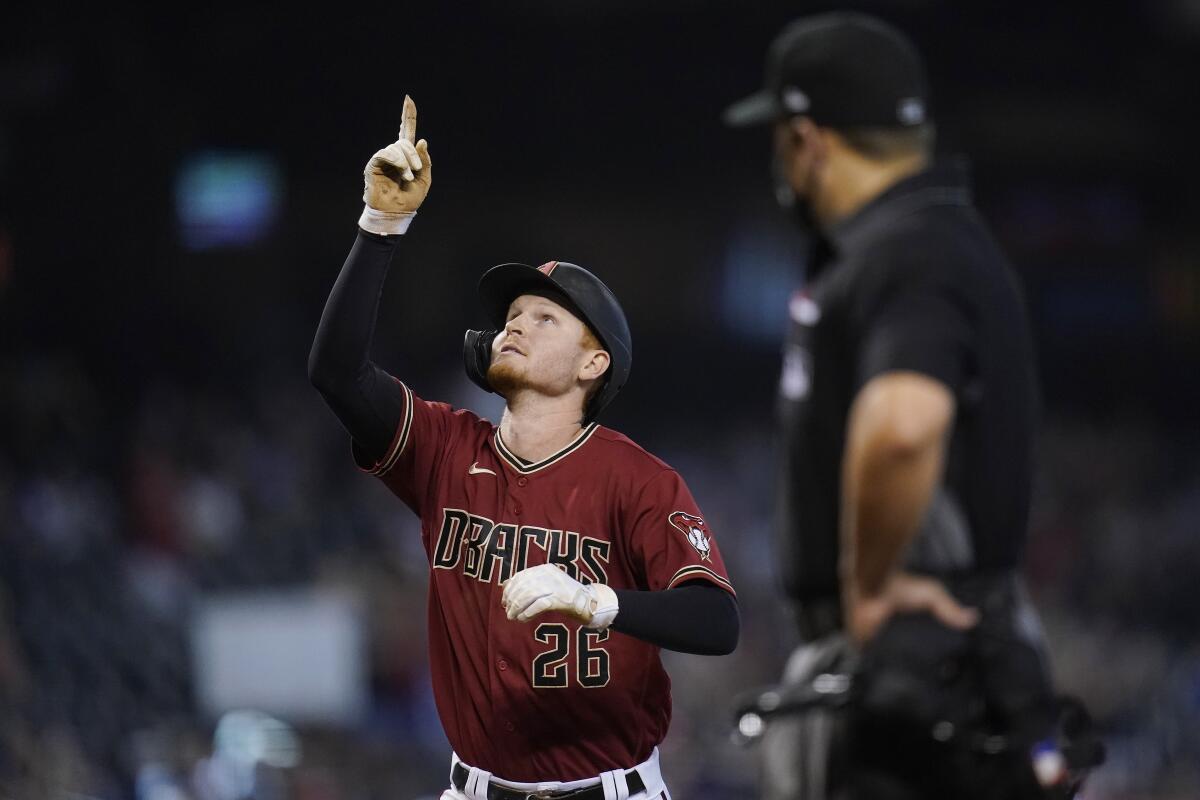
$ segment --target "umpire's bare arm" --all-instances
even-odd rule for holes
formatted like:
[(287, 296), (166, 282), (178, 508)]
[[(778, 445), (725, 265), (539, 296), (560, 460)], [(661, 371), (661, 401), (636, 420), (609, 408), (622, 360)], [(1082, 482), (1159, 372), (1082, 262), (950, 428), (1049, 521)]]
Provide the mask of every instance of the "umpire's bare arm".
[(841, 581), (846, 629), (859, 643), (869, 639), (894, 612), (928, 611), (949, 627), (964, 629), (976, 624), (978, 613), (959, 604), (938, 580), (902, 571), (897, 567), (924, 518), (943, 473), (948, 438), (955, 414), (955, 398), (950, 389), (938, 380), (916, 372), (896, 371), (877, 375), (862, 387), (851, 405), (843, 461), (841, 531)]

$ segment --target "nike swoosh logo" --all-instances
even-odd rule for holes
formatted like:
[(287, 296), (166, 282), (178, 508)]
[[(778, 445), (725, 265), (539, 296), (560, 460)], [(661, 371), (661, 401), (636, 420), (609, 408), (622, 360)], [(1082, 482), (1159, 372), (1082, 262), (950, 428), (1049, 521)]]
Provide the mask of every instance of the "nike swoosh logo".
[(477, 462), (475, 462), (469, 467), (468, 474), (472, 475), (483, 474), (496, 475), (496, 473), (490, 469), (479, 467)]

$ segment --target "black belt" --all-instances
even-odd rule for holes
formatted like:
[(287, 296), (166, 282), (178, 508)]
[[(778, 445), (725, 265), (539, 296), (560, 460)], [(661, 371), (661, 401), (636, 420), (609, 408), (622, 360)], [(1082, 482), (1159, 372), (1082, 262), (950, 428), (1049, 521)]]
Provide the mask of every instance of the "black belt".
[[(526, 792), (505, 787), (489, 781), (486, 796), (489, 800), (540, 800), (545, 797), (554, 800), (604, 800), (604, 789), (602, 784), (579, 789), (556, 792)], [(451, 776), (453, 785), (460, 791), (464, 792), (470, 771), (460, 762), (456, 762), (453, 767)], [(645, 791), (645, 785), (636, 769), (626, 771), (625, 776), (630, 796)]]

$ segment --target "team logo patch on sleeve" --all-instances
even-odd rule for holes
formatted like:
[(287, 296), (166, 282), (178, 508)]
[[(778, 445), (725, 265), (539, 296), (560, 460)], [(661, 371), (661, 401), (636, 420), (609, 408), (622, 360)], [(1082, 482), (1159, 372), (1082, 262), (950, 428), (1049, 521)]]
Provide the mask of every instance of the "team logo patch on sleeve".
[(669, 517), (669, 522), (682, 533), (704, 561), (711, 561), (711, 553), (710, 538), (702, 518), (679, 511), (675, 511)]

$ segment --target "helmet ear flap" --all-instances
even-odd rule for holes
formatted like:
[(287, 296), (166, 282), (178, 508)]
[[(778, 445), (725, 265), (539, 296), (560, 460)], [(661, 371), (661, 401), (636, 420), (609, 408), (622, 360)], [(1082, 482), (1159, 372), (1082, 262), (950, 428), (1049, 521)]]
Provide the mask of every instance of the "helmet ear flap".
[(612, 399), (616, 392), (609, 392), (609, 385), (612, 371), (611, 367), (600, 379), (603, 383), (600, 389), (596, 391), (585, 407), (582, 422), (585, 426), (595, 421), (603, 409)]
[(491, 359), (491, 346), (495, 338), (499, 334), (499, 330), (467, 330), (464, 339), (464, 366), (467, 375), (476, 385), (488, 392), (494, 392), (487, 379), (487, 374)]

